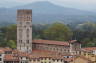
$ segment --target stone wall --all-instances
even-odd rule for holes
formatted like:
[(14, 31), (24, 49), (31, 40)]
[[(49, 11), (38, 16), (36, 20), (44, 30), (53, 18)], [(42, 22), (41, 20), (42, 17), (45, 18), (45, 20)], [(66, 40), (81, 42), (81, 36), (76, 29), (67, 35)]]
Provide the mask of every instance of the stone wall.
[(68, 46), (54, 45), (42, 44), (33, 44), (33, 49), (37, 49), (44, 50), (54, 51), (62, 53), (69, 53), (70, 51), (70, 47)]
[(17, 49), (21, 51), (31, 53), (32, 51), (32, 10), (18, 10), (17, 13)]

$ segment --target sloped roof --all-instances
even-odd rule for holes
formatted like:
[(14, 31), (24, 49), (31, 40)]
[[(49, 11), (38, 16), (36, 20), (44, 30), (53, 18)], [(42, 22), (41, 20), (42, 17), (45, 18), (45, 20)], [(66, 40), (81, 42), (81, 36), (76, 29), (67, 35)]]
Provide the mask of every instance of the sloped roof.
[(60, 41), (47, 40), (33, 40), (33, 43), (43, 44), (56, 45), (69, 46), (69, 43), (68, 42)]
[(90, 51), (95, 50), (96, 50), (96, 47), (85, 47), (87, 48), (82, 48), (82, 50)]
[(46, 58), (58, 59), (63, 59), (63, 56), (60, 54), (55, 52), (44, 50), (35, 50), (37, 49), (33, 50), (31, 54), (31, 58), (45, 58), (48, 57)]
[(5, 54), (4, 57), (4, 61), (19, 61), (19, 57), (15, 56), (12, 54)]

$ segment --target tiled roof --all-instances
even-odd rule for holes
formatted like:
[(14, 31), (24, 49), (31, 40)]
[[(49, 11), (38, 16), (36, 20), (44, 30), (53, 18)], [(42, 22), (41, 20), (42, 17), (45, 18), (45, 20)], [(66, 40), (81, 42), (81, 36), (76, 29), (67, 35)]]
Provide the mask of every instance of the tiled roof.
[(14, 52), (12, 53), (16, 55), (14, 56), (18, 55), (20, 57), (29, 57), (30, 53), (29, 55), (28, 53), (17, 50), (13, 50), (12, 52)]
[(0, 50), (0, 54), (4, 53), (4, 51), (2, 50)]
[(33, 50), (31, 56), (31, 58), (44, 58), (48, 57), (46, 58), (58, 59), (62, 59), (62, 55), (61, 55), (58, 53), (50, 51), (44, 50)]
[(8, 47), (3, 48), (1, 47), (0, 46), (0, 50), (7, 51), (12, 51), (12, 49)]
[(95, 50), (96, 50), (96, 47), (88, 47), (86, 48), (82, 48), (82, 50), (90, 51)]
[(40, 50), (34, 49), (33, 48), (32, 53), (29, 54), (27, 53), (16, 50), (13, 50), (13, 55), (14, 53), (16, 57), (17, 54), (17, 56), (22, 57), (27, 57), (31, 59), (33, 59), (38, 58), (36, 59), (41, 58), (47, 58), (58, 59), (62, 59), (63, 56), (59, 53), (51, 51), (44, 50)]
[(19, 61), (19, 57), (15, 56), (12, 54), (5, 54), (4, 57), (4, 61)]
[(14, 49), (16, 50), (12, 50), (12, 54), (5, 54), (4, 57), (4, 61), (19, 61), (19, 57), (26, 57), (30, 59), (36, 59), (45, 58), (58, 59), (62, 59), (63, 60), (64, 59), (62, 55), (59, 53), (51, 51), (43, 50), (35, 50), (37, 49), (32, 50), (32, 53), (28, 54), (30, 53), (22, 52), (21, 51)]
[(73, 43), (77, 42), (77, 40), (71, 40), (68, 42)]
[(69, 62), (73, 61), (74, 58), (64, 58), (65, 61)]
[(67, 42), (59, 41), (47, 40), (33, 40), (33, 43), (43, 44), (47, 44), (56, 45), (60, 45), (69, 46), (69, 43)]

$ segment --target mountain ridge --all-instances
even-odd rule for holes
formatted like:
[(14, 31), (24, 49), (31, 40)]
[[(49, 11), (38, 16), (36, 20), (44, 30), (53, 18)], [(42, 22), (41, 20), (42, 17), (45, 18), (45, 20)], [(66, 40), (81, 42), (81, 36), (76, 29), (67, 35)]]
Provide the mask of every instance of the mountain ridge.
[(36, 24), (40, 23), (44, 24), (45, 23), (49, 24), (50, 23), (59, 22), (68, 23), (66, 24), (76, 22), (91, 21), (96, 21), (96, 16), (95, 15), (96, 13), (91, 12), (87, 11), (83, 11), (78, 9), (70, 8), (65, 7), (56, 5), (52, 3), (48, 2), (44, 2), (46, 1), (42, 2), (38, 2), (32, 3), (26, 5), (13, 7), (14, 8), (9, 8), (1, 9), (0, 7), (0, 22), (10, 22), (8, 23), (12, 22), (10, 23), (16, 23), (16, 11), (19, 9), (32, 9), (33, 13), (33, 18), (32, 16), (33, 20), (33, 23), (37, 23)]

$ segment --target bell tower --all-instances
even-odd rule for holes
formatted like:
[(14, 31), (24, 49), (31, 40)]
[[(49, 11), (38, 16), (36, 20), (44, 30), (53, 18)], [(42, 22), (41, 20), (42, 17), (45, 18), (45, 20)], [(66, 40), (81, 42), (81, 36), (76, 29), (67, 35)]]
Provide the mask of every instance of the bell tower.
[(32, 51), (32, 10), (28, 10), (22, 9), (24, 10), (17, 10), (17, 49), (24, 52), (31, 53)]

